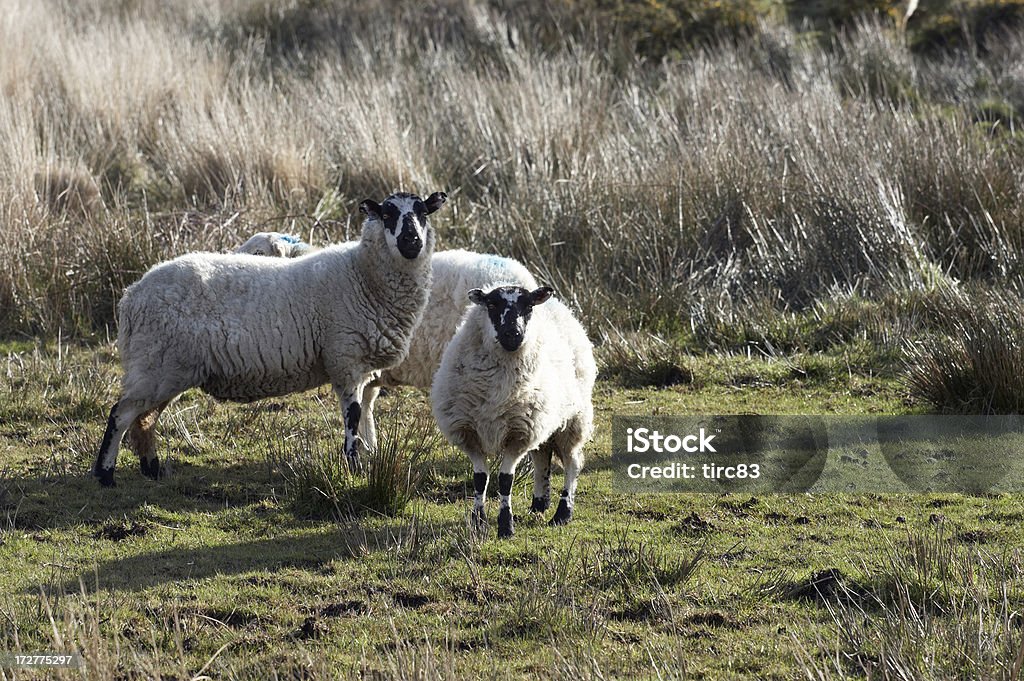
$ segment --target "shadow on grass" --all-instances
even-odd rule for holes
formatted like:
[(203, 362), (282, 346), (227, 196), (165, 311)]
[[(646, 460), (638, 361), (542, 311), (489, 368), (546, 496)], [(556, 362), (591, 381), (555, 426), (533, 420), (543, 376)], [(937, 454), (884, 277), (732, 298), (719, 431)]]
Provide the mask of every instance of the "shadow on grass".
[(65, 593), (78, 592), (81, 583), (98, 585), (101, 589), (127, 591), (141, 590), (160, 585), (219, 576), (291, 568), (313, 571), (322, 570), (333, 561), (362, 558), (368, 550), (394, 543), (394, 535), (402, 529), (397, 525), (408, 525), (408, 520), (397, 519), (385, 527), (369, 531), (356, 523), (311, 534), (307, 532), (300, 536), (285, 536), (234, 543), (195, 547), (185, 546), (103, 561), (65, 582), (63, 588)]
[(75, 525), (98, 523), (113, 517), (131, 519), (144, 504), (169, 513), (214, 511), (248, 506), (273, 497), (284, 485), (282, 475), (264, 460), (224, 465), (204, 465), (177, 461), (172, 475), (155, 482), (143, 476), (135, 466), (118, 466), (116, 488), (104, 488), (88, 473), (53, 476), (17, 476), (0, 477), (0, 526), (29, 530), (60, 529)]

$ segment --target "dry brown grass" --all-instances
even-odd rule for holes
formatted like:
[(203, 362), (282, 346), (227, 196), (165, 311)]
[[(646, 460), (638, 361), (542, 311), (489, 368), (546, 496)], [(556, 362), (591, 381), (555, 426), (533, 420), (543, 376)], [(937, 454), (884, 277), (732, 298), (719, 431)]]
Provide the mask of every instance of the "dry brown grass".
[[(269, 4), (260, 0), (12, 1), (0, 24), (0, 285), (0, 335), (105, 332), (121, 290), (153, 263), (188, 250), (229, 248), (260, 229), (285, 227), (317, 242), (353, 237), (357, 201), (398, 188), (446, 188), (453, 208), (438, 224), (441, 246), (490, 250), (520, 258), (578, 308), (592, 331), (688, 333), (710, 319), (739, 319), (768, 307), (787, 314), (842, 297), (884, 298), (954, 279), (999, 287), (1020, 284), (1024, 243), (1024, 156), (1014, 118), (1024, 105), (1024, 73), (1018, 68), (1024, 40), (1016, 33), (985, 54), (964, 52), (929, 58), (915, 56), (888, 20), (858, 20), (823, 48), (782, 23), (759, 22), (755, 38), (684, 50), (663, 64), (638, 58), (629, 45), (596, 43), (570, 27), (561, 38), (532, 30), (539, 18), (520, 8), (469, 0), (399, 7), (334, 0)], [(999, 118), (977, 115), (997, 107)]]
[(950, 291), (941, 297), (945, 318), (942, 331), (913, 344), (909, 348), (907, 383), (914, 396), (937, 411), (960, 413), (1024, 413), (1024, 374), (1020, 371), (1024, 361), (1024, 331), (1021, 320), (1024, 309), (1020, 296), (1010, 292), (988, 293), (970, 293), (959, 291)]

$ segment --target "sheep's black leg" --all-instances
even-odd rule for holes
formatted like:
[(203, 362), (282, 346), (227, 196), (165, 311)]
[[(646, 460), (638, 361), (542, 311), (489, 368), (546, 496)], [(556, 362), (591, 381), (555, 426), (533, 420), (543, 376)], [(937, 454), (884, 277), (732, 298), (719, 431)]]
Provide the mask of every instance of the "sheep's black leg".
[(514, 520), (511, 508), (511, 494), (515, 471), (520, 460), (525, 456), (525, 452), (517, 452), (504, 455), (501, 464), (499, 476), (499, 490), (501, 507), (498, 520), (498, 538), (507, 538), (514, 535)]
[(159, 417), (169, 402), (164, 402), (145, 412), (136, 418), (128, 432), (128, 440), (132, 445), (140, 460), (140, 469), (144, 476), (156, 480), (160, 478), (162, 473), (159, 458), (156, 453), (156, 427)]
[(574, 450), (568, 454), (567, 460), (563, 459), (565, 468), (565, 485), (562, 491), (559, 503), (555, 514), (550, 522), (553, 525), (565, 525), (571, 520), (574, 506), (574, 499), (578, 475), (582, 466), (582, 451)]
[(510, 472), (499, 472), (499, 479), (498, 488), (500, 499), (500, 509), (498, 519), (498, 538), (505, 538), (514, 536), (514, 521), (511, 509), (510, 498), (512, 485), (514, 477), (514, 473)]
[(571, 520), (572, 514), (572, 503), (568, 489), (563, 489), (560, 498), (559, 504), (555, 514), (550, 522), (553, 525), (562, 525), (566, 524)]
[(533, 453), (534, 477), (533, 497), (531, 508), (531, 513), (544, 512), (550, 507), (550, 472), (552, 451), (548, 445), (543, 445)]
[(486, 521), (485, 508), (485, 503), (486, 491), (488, 480), (488, 472), (475, 472), (473, 476), (474, 488), (475, 493), (473, 514), (475, 522), (482, 523)]
[(111, 409), (108, 418), (107, 427), (104, 434), (93, 470), (93, 474), (104, 487), (115, 487), (114, 476), (114, 471), (122, 438), (125, 432), (137, 417), (153, 405), (144, 401), (122, 398)]
[(361, 417), (361, 408), (355, 392), (343, 395), (343, 408), (342, 408), (345, 431), (345, 438), (344, 451), (350, 471), (356, 472), (360, 470), (358, 447), (358, 428)]
[(485, 457), (475, 453), (470, 455), (474, 471), (473, 477), (474, 491), (475, 495), (472, 516), (474, 525), (478, 528), (482, 528), (486, 522), (485, 507), (486, 492), (489, 478)]
[(153, 480), (159, 479), (160, 475), (160, 466), (158, 457), (154, 457), (149, 459), (140, 458), (140, 470), (143, 475)]
[[(115, 487), (114, 476), (114, 468), (116, 464), (117, 445), (116, 444), (123, 432), (118, 432), (117, 423), (117, 415), (119, 403), (115, 403), (110, 410), (106, 429), (104, 434), (93, 470), (93, 474), (104, 487)], [(115, 433), (118, 438), (115, 442)], [(113, 454), (110, 453), (113, 447)]]

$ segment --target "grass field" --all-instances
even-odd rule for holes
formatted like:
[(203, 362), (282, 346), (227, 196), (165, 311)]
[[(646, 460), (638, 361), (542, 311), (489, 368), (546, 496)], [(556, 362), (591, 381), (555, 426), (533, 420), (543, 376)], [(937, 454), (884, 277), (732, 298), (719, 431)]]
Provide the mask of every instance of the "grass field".
[[(421, 479), (413, 500), (394, 518), (366, 511), (311, 519), (309, 499), (295, 493), (296, 463), (303, 455), (338, 456), (339, 419), (332, 395), (326, 390), (250, 406), (224, 404), (190, 392), (165, 416), (160, 447), (172, 466), (172, 477), (156, 483), (142, 477), (124, 452), (119, 487), (102, 491), (87, 474), (118, 375), (109, 349), (53, 348), (9, 353), (2, 398), (0, 502), (3, 510), (3, 647), (12, 650), (79, 650), (92, 678), (132, 676), (261, 678), (273, 668), (282, 679), (364, 674), (405, 678), (511, 678), (523, 676), (769, 678), (883, 676), (1012, 678), (1021, 643), (1018, 607), (1022, 575), (1019, 554), (1024, 503), (1018, 495), (798, 495), (624, 494), (611, 483), (610, 414), (758, 412), (863, 414), (906, 412), (906, 391), (887, 379), (781, 379), (776, 362), (750, 360), (738, 372), (721, 361), (695, 359), (691, 368), (706, 381), (701, 388), (631, 389), (601, 381), (595, 397), (598, 424), (572, 525), (556, 529), (527, 513), (529, 475), (519, 477), (514, 492), (519, 532), (510, 542), (470, 531), (471, 470), (463, 456), (437, 440), (414, 467)], [(381, 418), (413, 424), (429, 410), (417, 393), (401, 392), (385, 398)]]
[[(1020, 414), (1024, 407), (1024, 132), (1024, 3), (1008, 0), (935, 0), (907, 17), (908, 2), (588, 1), (436, 0), (427, 3), (337, 0), (8, 0), (0, 24), (0, 652), (80, 651), (86, 664), (63, 678), (709, 678), (1019, 678), (1024, 662), (1024, 498), (1018, 493), (631, 494), (614, 483), (612, 415), (789, 414)], [(441, 247), (487, 250), (518, 258), (575, 308), (594, 342), (601, 375), (594, 396), (597, 424), (571, 525), (556, 529), (528, 513), (530, 468), (522, 465), (513, 488), (518, 534), (508, 542), (470, 528), (471, 466), (435, 431), (424, 395), (405, 389), (384, 396), (378, 415), (384, 445), (368, 480), (340, 468), (340, 410), (328, 389), (245, 405), (220, 403), (192, 390), (167, 409), (157, 444), (171, 475), (157, 482), (144, 478), (125, 449), (114, 489), (102, 490), (88, 474), (119, 386), (115, 309), (122, 290), (156, 263), (190, 250), (228, 250), (259, 230), (291, 231), (316, 245), (355, 237), (358, 201), (400, 189), (449, 192), (449, 206), (434, 221)], [(827, 481), (883, 470), (874, 452), (829, 461)], [(0, 667), (0, 678), (49, 678), (52, 673)], [(1018, 453), (1012, 444), (992, 453), (994, 469)]]

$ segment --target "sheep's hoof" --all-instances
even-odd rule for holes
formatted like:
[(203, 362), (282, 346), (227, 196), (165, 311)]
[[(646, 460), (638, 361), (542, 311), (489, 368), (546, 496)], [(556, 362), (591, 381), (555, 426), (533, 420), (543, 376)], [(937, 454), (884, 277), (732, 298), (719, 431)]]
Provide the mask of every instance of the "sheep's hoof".
[(572, 519), (572, 510), (564, 499), (560, 500), (560, 501), (554, 516), (550, 521), (550, 525), (555, 526), (565, 525)]
[(509, 507), (504, 507), (499, 511), (498, 522), (498, 530), (497, 534), (498, 538), (511, 538), (514, 534), (514, 523), (512, 514)]
[(546, 497), (532, 497), (531, 513), (539, 513), (547, 511), (550, 505), (550, 497), (544, 496)]
[(112, 467), (108, 469), (97, 467), (94, 471), (94, 475), (98, 480), (101, 486), (104, 487), (111, 488), (116, 486), (114, 479), (114, 468)]
[(143, 475), (151, 479), (156, 480), (161, 477), (161, 470), (158, 456), (155, 456), (149, 459), (140, 458), (140, 468)]

